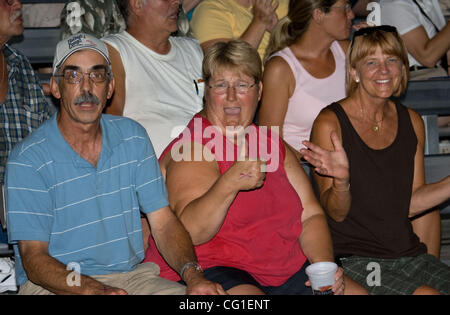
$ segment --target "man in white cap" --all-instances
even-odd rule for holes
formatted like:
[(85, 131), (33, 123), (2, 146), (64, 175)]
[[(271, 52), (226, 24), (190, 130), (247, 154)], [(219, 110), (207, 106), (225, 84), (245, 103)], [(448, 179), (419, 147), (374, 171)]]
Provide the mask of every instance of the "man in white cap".
[[(16, 272), (21, 294), (182, 294), (186, 293), (207, 294), (225, 293), (220, 286), (205, 279), (197, 262), (190, 237), (168, 206), (166, 189), (153, 148), (144, 128), (130, 119), (102, 114), (106, 103), (113, 93), (114, 85), (107, 48), (100, 40), (85, 34), (76, 34), (57, 44), (53, 75), (50, 84), (52, 93), (61, 103), (57, 113), (15, 148), (8, 159), (6, 180), (7, 190), (7, 213), (10, 241), (15, 243)], [(159, 277), (159, 267), (152, 263), (140, 263), (144, 257), (140, 211), (146, 214), (159, 250), (168, 262), (187, 283), (186, 287)]]

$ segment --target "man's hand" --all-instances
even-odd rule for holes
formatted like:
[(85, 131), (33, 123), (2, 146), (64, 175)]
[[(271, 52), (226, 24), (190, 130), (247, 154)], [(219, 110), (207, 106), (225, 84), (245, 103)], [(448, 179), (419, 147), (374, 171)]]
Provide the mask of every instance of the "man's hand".
[(203, 281), (199, 282), (194, 285), (188, 285), (186, 290), (186, 294), (189, 295), (227, 295), (227, 294), (220, 284), (212, 282), (208, 280), (204, 279)]
[(128, 295), (128, 293), (123, 289), (118, 288), (105, 285), (102, 286), (104, 287), (92, 290), (89, 294), (96, 295)]
[(186, 294), (191, 295), (227, 295), (227, 294), (220, 284), (212, 282), (204, 278), (203, 274), (192, 267), (187, 269), (184, 273), (183, 278), (187, 285)]

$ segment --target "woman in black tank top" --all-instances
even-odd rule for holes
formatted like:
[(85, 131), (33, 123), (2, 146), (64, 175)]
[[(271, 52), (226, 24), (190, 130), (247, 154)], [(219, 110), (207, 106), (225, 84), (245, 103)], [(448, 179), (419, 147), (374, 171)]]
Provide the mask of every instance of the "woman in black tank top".
[[(425, 185), (423, 146), (425, 139), (423, 122), (416, 112), (392, 101), (390, 96), (398, 96), (406, 89), (408, 74), (408, 61), (405, 48), (395, 28), (390, 26), (379, 26), (356, 31), (347, 56), (347, 98), (326, 107), (315, 120), (310, 142), (303, 142), (308, 149), (301, 151), (307, 161), (314, 165), (316, 173), (314, 177), (320, 193), (320, 200), (328, 215), (336, 257), (346, 257), (342, 261), (344, 270), (371, 293), (377, 294), (450, 293), (450, 268), (427, 253), (427, 248), (415, 233), (409, 219), (447, 200), (450, 196), (450, 176), (432, 185)], [(426, 257), (444, 277), (427, 276), (436, 273), (428, 270), (428, 274), (413, 274), (405, 272), (411, 269), (425, 272), (429, 266), (420, 265), (418, 257)], [(380, 283), (371, 282), (369, 263), (376, 263), (382, 276)], [(439, 223), (439, 213), (435, 212), (424, 216)], [(403, 261), (405, 257), (412, 258), (405, 266)]]

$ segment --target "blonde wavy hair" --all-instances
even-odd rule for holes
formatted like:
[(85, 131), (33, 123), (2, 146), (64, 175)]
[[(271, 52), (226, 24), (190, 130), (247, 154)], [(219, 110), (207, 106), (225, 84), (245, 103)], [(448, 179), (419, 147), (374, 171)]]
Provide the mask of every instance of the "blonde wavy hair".
[(395, 27), (389, 26), (379, 26), (377, 27), (368, 28), (355, 32), (350, 47), (347, 52), (346, 61), (346, 92), (348, 96), (352, 95), (356, 90), (358, 85), (351, 74), (351, 70), (356, 68), (357, 64), (362, 60), (368, 56), (375, 53), (376, 49), (380, 47), (383, 54), (399, 57), (403, 64), (404, 68), (401, 81), (398, 89), (394, 91), (393, 96), (398, 97), (405, 91), (407, 86), (409, 73), (409, 64), (407, 50), (402, 40)]

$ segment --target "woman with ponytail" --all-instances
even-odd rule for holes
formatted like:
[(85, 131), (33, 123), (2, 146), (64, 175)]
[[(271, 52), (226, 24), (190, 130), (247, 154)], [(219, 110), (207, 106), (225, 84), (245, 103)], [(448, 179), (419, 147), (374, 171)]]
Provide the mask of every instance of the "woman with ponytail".
[(270, 42), (266, 51), (263, 93), (259, 115), (259, 124), (263, 126), (278, 126), (282, 137), (294, 150), (298, 158), (302, 158), (299, 151), (303, 146), (301, 141), (309, 139), (312, 126), (314, 120), (322, 108), (331, 103), (345, 97), (345, 54), (347, 49), (351, 26), (354, 15), (347, 0), (304, 0), (302, 1), (290, 1), (288, 15), (280, 21), (272, 32)]

